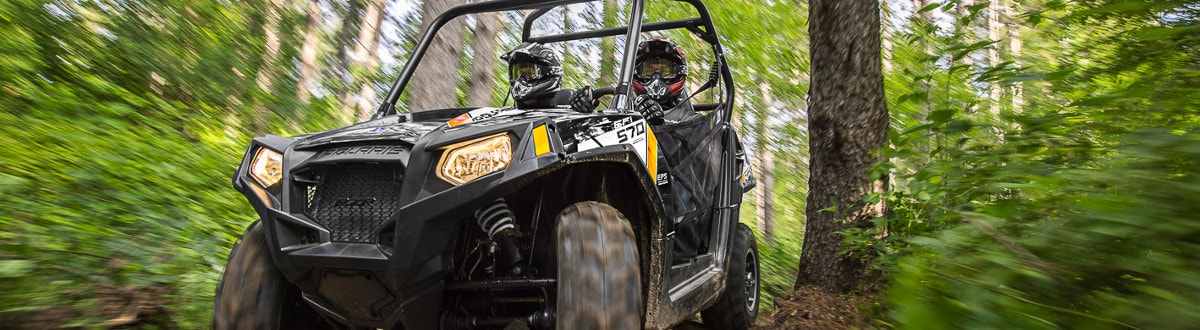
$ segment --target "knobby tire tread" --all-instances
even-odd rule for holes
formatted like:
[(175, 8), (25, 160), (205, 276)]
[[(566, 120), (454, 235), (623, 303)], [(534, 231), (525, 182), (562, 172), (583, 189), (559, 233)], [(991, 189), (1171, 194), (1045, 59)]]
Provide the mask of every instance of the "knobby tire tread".
[(559, 288), (556, 306), (558, 329), (635, 329), (641, 327), (641, 285), (638, 254), (636, 240), (630, 223), (619, 211), (608, 205), (596, 202), (585, 202), (572, 205), (560, 214), (556, 232)]
[[(218, 284), (214, 301), (213, 329), (309, 329), (321, 327), (318, 316), (307, 313), (296, 313), (295, 304), (305, 304), (299, 300), (298, 289), (292, 288), (271, 260), (270, 252), (262, 222), (251, 225), (232, 249), (222, 278)], [(308, 315), (290, 315), (294, 313)]]
[[(752, 231), (744, 224), (739, 223), (736, 231), (732, 248), (734, 252), (727, 264), (728, 272), (725, 290), (714, 305), (701, 312), (701, 318), (706, 327), (712, 329), (748, 329), (754, 324), (761, 298), (756, 302), (752, 311), (746, 307), (745, 280), (745, 270), (746, 256), (748, 252), (754, 253), (761, 268), (761, 258), (758, 258), (757, 245)], [(761, 283), (761, 279), (757, 279), (756, 283)]]

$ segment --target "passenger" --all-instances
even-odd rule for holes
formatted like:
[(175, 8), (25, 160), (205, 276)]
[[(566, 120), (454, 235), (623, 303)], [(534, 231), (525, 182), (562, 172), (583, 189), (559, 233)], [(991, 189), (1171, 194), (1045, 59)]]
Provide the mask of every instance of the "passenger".
[[(704, 139), (703, 135), (693, 136), (701, 126), (679, 126), (654, 128), (662, 151), (671, 170), (664, 174), (670, 179), (659, 185), (667, 206), (686, 216), (677, 218), (674, 228), (672, 263), (677, 264), (686, 262), (697, 256), (708, 252), (708, 234), (711, 230), (713, 213), (707, 206), (712, 204), (709, 197), (696, 195), (694, 191), (709, 191), (704, 176), (713, 173), (708, 167), (717, 157), (711, 154), (711, 148), (700, 148), (701, 143), (693, 138)], [(691, 105), (685, 92), (687, 73), (686, 57), (681, 47), (670, 39), (663, 37), (653, 37), (638, 44), (635, 60), (632, 85), (635, 96), (634, 107), (652, 125), (688, 122), (702, 117)], [(593, 98), (591, 87), (584, 87), (572, 95), (570, 103), (574, 111), (591, 113), (599, 103)]]
[[(687, 99), (688, 95), (684, 92), (688, 70), (685, 54), (680, 46), (669, 38), (655, 36), (638, 44), (632, 84), (635, 94), (635, 109), (640, 113), (652, 124), (658, 125), (664, 123), (664, 118), (674, 122), (684, 121), (698, 116)], [(593, 97), (591, 87), (583, 87), (571, 97), (572, 110), (588, 113), (592, 112), (599, 103)]]

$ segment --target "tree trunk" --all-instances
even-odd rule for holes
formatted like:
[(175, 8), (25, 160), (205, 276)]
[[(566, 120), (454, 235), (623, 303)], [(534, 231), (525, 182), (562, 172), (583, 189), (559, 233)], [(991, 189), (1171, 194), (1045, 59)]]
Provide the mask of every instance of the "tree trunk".
[[(1022, 51), (1023, 43), (1020, 37), (1022, 25), (1011, 21), (1006, 24), (1008, 28), (1008, 37), (1010, 38), (1008, 55), (1013, 61), (1018, 68), (1021, 64), (1020, 58)], [(1022, 112), (1023, 102), (1023, 82), (1016, 82), (1011, 87), (1010, 93), (1012, 98), (1011, 103), (1013, 112), (1018, 113)], [(1014, 2), (1011, 6), (1006, 6), (1006, 12), (1009, 18), (1015, 17), (1015, 13), (1012, 7), (1018, 4)]]
[(301, 59), (299, 76), (297, 83), (297, 99), (301, 102), (307, 104), (311, 95), (311, 90), (316, 84), (316, 71), (317, 51), (320, 40), (320, 31), (319, 27), (322, 20), (322, 13), (319, 0), (311, 0), (307, 9), (308, 22), (300, 55)]
[(894, 15), (887, 7), (887, 1), (882, 1), (883, 7), (881, 26), (881, 32), (882, 62), (884, 71), (888, 73), (892, 72), (894, 68), (893, 62), (894, 54), (894, 45), (892, 39), (894, 38), (893, 31), (899, 30), (890, 28), (891, 23), (891, 16)]
[[(461, 19), (455, 19), (444, 25), (422, 59), (419, 67), (408, 86), (411, 91), (409, 95), (409, 105), (416, 111), (453, 107), (458, 105), (457, 90), (459, 80), (459, 66), (462, 54), (463, 42), (461, 31), (464, 27)], [(420, 33), (424, 33), (436, 17), (454, 6), (463, 3), (463, 0), (426, 0), (422, 6), (422, 20)]]
[[(364, 80), (361, 84), (360, 91), (357, 100), (357, 117), (358, 121), (366, 121), (373, 115), (375, 108), (374, 102), (377, 98), (377, 94), (374, 85), (375, 82), (371, 80)], [(366, 68), (372, 72), (380, 70), (380, 63), (378, 53), (373, 46), (368, 55)], [(374, 46), (378, 46), (378, 40), (381, 36), (377, 35)]]
[[(1001, 63), (1000, 54), (1000, 19), (999, 17), (1002, 11), (1002, 6), (998, 0), (991, 0), (988, 5), (988, 39), (997, 42), (988, 48), (988, 65), (992, 68), (998, 67)], [(989, 97), (991, 101), (991, 113), (997, 115), (1000, 113), (1000, 109), (1002, 93), (1002, 87), (999, 81), (994, 79), (990, 82), (989, 93)]]
[[(599, 70), (599, 79), (598, 86), (603, 87), (610, 87), (615, 86), (617, 73), (616, 72), (616, 41), (614, 37), (602, 38), (600, 43), (601, 59)], [(603, 0), (603, 6), (602, 21), (603, 27), (616, 27), (619, 23), (619, 9), (616, 0)]]
[[(264, 95), (270, 95), (274, 86), (275, 64), (279, 62), (281, 42), (278, 31), (281, 19), (279, 11), (283, 6), (282, 0), (273, 0), (266, 5), (265, 19), (263, 29), (265, 44), (264, 51), (261, 57), (262, 62), (255, 74), (255, 81)], [(255, 98), (252, 108), (253, 113), (252, 130), (257, 134), (267, 133), (268, 125), (269, 109), (262, 103), (261, 98)]]
[[(561, 54), (564, 78), (573, 77), (581, 77), (580, 72), (583, 72), (580, 62), (577, 58), (577, 55), (572, 52), (572, 43), (562, 43), (563, 50)], [(571, 12), (569, 7), (563, 7), (563, 14), (561, 28), (561, 32), (565, 34), (575, 30), (573, 22), (571, 20)]]
[[(919, 67), (919, 76), (925, 76), (915, 85), (915, 91), (920, 91), (925, 93), (926, 97), (919, 101), (921, 111), (918, 115), (919, 120), (924, 121), (933, 110), (933, 103), (930, 96), (933, 92), (930, 86), (930, 80), (932, 76), (932, 71), (931, 64), (927, 61), (922, 60), (916, 63)], [(919, 12), (919, 10), (931, 4), (932, 0), (913, 0), (914, 12), (911, 18), (914, 26), (933, 25), (933, 17), (931, 11)], [(927, 35), (921, 35), (921, 38), (917, 39), (925, 54), (934, 54), (933, 43), (929, 40), (936, 40), (936, 33), (930, 33)]]
[(770, 86), (764, 82), (759, 83), (760, 92), (759, 96), (762, 104), (756, 114), (756, 121), (755, 136), (757, 157), (754, 158), (752, 169), (759, 182), (754, 190), (757, 227), (767, 243), (773, 241), (774, 214), (773, 199), (774, 169), (774, 154), (771, 148), (770, 137), (769, 110), (772, 102)]
[(775, 215), (774, 201), (775, 169), (775, 154), (769, 145), (765, 145), (761, 152), (762, 162), (762, 175), (759, 183), (763, 198), (759, 214), (760, 220), (759, 228), (766, 243), (771, 243), (774, 241)]
[[(956, 6), (956, 11), (958, 22), (958, 26), (957, 28), (963, 31), (962, 44), (970, 44), (974, 43), (975, 35), (972, 28), (965, 19), (970, 13), (969, 7), (974, 5), (974, 0), (960, 0)], [(962, 58), (962, 63), (971, 68), (974, 64), (974, 58), (969, 54)], [(972, 91), (975, 88), (971, 87)]]
[(355, 64), (351, 71), (349, 88), (341, 94), (341, 101), (346, 110), (356, 112), (356, 118), (361, 121), (370, 117), (370, 102), (374, 99), (373, 95), (363, 95), (367, 94), (373, 94), (373, 88), (369, 87), (370, 81), (362, 81), (352, 73), (357, 70), (367, 71), (375, 69), (378, 65), (377, 52), (377, 44), (380, 26), (382, 21), (387, 0), (371, 0), (366, 6), (365, 11), (359, 26), (359, 31), (353, 57)]
[(496, 86), (495, 68), (497, 60), (496, 49), (498, 42), (502, 16), (498, 13), (485, 13), (477, 15), (477, 25), (473, 37), (473, 48), (474, 53), (471, 63), (472, 63), (467, 93), (467, 106), (495, 106), (493, 94)]
[(811, 158), (805, 234), (796, 286), (813, 285), (840, 292), (849, 292), (866, 278), (870, 256), (841, 254), (842, 237), (837, 233), (853, 227), (865, 228), (871, 226), (869, 220), (883, 215), (885, 204), (870, 205), (863, 202), (864, 195), (885, 190), (884, 177), (868, 178), (867, 171), (873, 165), (884, 160), (876, 151), (887, 143), (888, 113), (884, 99), (880, 51), (880, 2), (871, 0), (811, 0), (810, 5), (810, 33), (812, 61), (809, 116), (810, 152)]
[(346, 120), (353, 117), (352, 106), (347, 99), (347, 95), (352, 93), (353, 87), (356, 83), (351, 71), (352, 65), (356, 63), (352, 51), (357, 45), (357, 36), (360, 31), (366, 5), (364, 0), (350, 0), (341, 22), (341, 27), (335, 42), (336, 55), (333, 60), (335, 62), (331, 67), (333, 74), (338, 77), (339, 84), (334, 85), (333, 91), (339, 98), (343, 107)]

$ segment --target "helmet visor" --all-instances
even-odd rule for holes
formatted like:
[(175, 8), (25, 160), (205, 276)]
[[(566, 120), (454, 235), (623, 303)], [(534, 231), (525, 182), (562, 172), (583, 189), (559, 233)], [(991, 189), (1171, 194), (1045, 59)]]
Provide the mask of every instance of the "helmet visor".
[(516, 81), (523, 77), (528, 80), (537, 80), (542, 78), (550, 72), (549, 68), (547, 66), (534, 63), (524, 62), (510, 64), (509, 77), (510, 81)]
[(641, 62), (636, 65), (635, 70), (638, 78), (647, 79), (651, 78), (656, 72), (663, 78), (668, 79), (673, 79), (680, 73), (679, 64), (664, 58), (652, 58)]

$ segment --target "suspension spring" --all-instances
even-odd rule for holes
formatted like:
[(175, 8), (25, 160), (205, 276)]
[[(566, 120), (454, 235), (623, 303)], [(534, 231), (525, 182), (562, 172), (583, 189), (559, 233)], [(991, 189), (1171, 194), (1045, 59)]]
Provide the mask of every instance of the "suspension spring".
[(514, 220), (514, 216), (502, 197), (486, 207), (482, 208), (476, 212), (476, 216), (481, 229), (488, 234), (489, 238), (495, 240), (497, 234), (505, 230), (515, 229)]
[(514, 216), (502, 197), (486, 207), (482, 208), (475, 213), (480, 227), (498, 247), (497, 256), (501, 264), (509, 269), (511, 273), (518, 274), (522, 271), (517, 264), (523, 259), (517, 241), (518, 233), (516, 229)]

